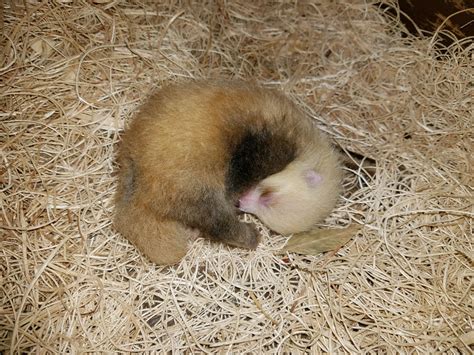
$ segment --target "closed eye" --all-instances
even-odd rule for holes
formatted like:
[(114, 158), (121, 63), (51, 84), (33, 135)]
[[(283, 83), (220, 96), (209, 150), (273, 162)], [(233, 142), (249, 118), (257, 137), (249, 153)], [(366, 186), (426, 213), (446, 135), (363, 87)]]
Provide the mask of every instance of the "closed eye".
[(271, 188), (267, 187), (266, 187), (261, 190), (261, 193), (259, 197), (259, 203), (264, 206), (269, 207), (272, 202), (274, 202), (275, 196), (275, 190)]

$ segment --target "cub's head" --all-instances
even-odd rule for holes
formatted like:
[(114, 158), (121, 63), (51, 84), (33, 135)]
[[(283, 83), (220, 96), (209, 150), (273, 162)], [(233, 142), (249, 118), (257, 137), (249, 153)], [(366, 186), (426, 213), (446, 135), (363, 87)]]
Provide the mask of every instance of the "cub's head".
[(256, 215), (263, 223), (276, 232), (284, 235), (309, 230), (314, 224), (319, 222), (327, 216), (334, 207), (338, 197), (340, 180), (337, 171), (320, 172), (296, 163), (291, 163), (282, 171), (266, 178), (257, 185), (244, 193), (239, 200), (239, 210)]

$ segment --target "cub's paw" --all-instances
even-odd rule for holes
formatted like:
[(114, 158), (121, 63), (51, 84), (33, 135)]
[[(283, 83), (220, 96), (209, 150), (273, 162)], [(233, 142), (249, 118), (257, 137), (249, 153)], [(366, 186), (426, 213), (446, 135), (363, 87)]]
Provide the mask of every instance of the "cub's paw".
[(241, 245), (239, 245), (240, 247), (248, 249), (255, 250), (260, 242), (260, 235), (256, 228), (254, 224), (251, 223), (247, 224), (243, 224), (242, 222), (243, 231), (242, 236), (240, 239)]

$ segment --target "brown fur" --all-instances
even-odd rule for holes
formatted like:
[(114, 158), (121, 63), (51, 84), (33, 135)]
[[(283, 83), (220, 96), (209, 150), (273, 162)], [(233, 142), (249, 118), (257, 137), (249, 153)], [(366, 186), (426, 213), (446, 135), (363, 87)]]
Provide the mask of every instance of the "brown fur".
[(119, 184), (115, 200), (116, 206), (115, 227), (153, 261), (159, 264), (170, 264), (179, 261), (186, 253), (189, 240), (199, 231), (203, 236), (239, 247), (255, 249), (259, 241), (258, 234), (253, 225), (238, 222), (235, 204), (240, 194), (263, 179), (282, 170), (320, 136), (318, 131), (309, 120), (291, 102), (278, 92), (239, 82), (214, 82), (203, 81), (170, 86), (152, 95), (136, 116), (124, 134), (119, 154)]

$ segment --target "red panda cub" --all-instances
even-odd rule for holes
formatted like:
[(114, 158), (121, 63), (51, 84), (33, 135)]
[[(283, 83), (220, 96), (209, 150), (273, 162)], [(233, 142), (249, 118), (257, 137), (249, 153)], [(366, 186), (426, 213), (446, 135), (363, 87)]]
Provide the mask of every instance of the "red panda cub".
[(337, 155), (327, 140), (308, 117), (281, 93), (252, 84), (234, 81), (197, 81), (167, 86), (153, 94), (141, 108), (123, 135), (118, 157), (119, 166), (118, 185), (115, 200), (115, 228), (152, 261), (158, 264), (172, 264), (177, 262), (187, 253), (189, 241), (199, 235), (237, 247), (255, 249), (260, 241), (254, 225), (241, 222), (237, 218), (238, 210), (254, 214), (271, 229), (279, 233), (288, 234), (307, 230), (327, 216), (336, 204), (341, 183), (341, 170)]

